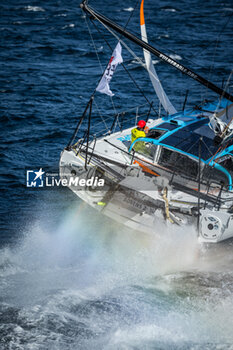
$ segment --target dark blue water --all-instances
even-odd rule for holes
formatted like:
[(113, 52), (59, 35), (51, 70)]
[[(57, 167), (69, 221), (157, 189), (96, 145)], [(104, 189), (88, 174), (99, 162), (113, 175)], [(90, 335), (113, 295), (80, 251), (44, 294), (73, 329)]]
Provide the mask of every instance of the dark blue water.
[[(97, 83), (101, 73), (101, 68), (95, 53), (96, 49), (103, 68), (112, 54), (103, 39), (92, 25), (91, 28), (96, 47), (92, 45), (84, 17), (77, 1), (29, 1), (3, 0), (0, 4), (0, 52), (1, 164), (0, 186), (1, 198), (0, 247), (0, 349), (188, 349), (200, 349), (231, 348), (233, 341), (233, 298), (232, 245), (228, 243), (203, 251), (196, 243), (195, 232), (189, 229), (178, 231), (168, 229), (160, 238), (144, 237), (128, 230), (99, 215), (82, 203), (67, 189), (28, 190), (25, 185), (25, 169), (57, 168), (61, 151), (68, 142), (76, 123)], [(233, 1), (158, 1), (146, 0), (145, 13), (149, 40), (154, 45), (220, 86), (226, 84), (232, 69), (233, 43)], [(182, 107), (185, 91), (189, 89), (188, 106), (194, 105), (206, 98), (217, 98), (214, 94), (155, 58), (154, 63), (166, 91), (177, 109)], [(115, 106), (118, 112), (146, 102), (120, 66), (111, 84)], [(137, 1), (111, 2), (99, 0), (90, 2), (92, 6), (124, 26)], [(123, 47), (123, 58), (127, 67), (147, 96), (158, 107), (150, 82), (145, 71)], [(108, 96), (96, 95), (96, 101), (102, 116), (110, 116), (114, 111)], [(139, 35), (139, 14), (136, 10), (127, 28)], [(98, 108), (94, 105), (92, 128), (100, 129)], [(117, 40), (103, 32), (113, 48)], [(143, 58), (142, 51), (129, 43), (139, 57)], [(233, 92), (231, 79), (227, 90)], [(161, 234), (159, 226), (156, 231)]]

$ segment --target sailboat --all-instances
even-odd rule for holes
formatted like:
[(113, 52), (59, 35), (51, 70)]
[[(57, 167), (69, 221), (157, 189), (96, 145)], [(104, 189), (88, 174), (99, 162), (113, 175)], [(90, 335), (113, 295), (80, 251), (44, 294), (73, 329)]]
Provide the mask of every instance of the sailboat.
[[(157, 49), (148, 43), (144, 15), (144, 0), (141, 1), (140, 15), (141, 39), (89, 6), (87, 0), (84, 0), (80, 5), (85, 14), (101, 24), (117, 38), (118, 43), (97, 88), (91, 96), (68, 144), (61, 153), (60, 162), (60, 177), (67, 180), (70, 188), (78, 197), (103, 214), (135, 230), (155, 234), (159, 224), (182, 226), (195, 225), (199, 242), (216, 243), (233, 237), (233, 96), (229, 93)], [(96, 91), (112, 95), (109, 84), (117, 65), (122, 63), (121, 54), (121, 45), (127, 46), (122, 38), (126, 38), (143, 49), (147, 71), (159, 100), (165, 111), (164, 115), (157, 118), (151, 118), (152, 103), (146, 114), (137, 114), (126, 122), (132, 126), (124, 128), (125, 112), (114, 115), (110, 118), (106, 133), (92, 133), (92, 107)], [(177, 112), (163, 88), (153, 65), (151, 54), (155, 56), (216, 93), (219, 97), (214, 101), (203, 101), (197, 106)], [(143, 136), (132, 140), (131, 133), (140, 118), (145, 120), (149, 131)], [(79, 133), (85, 120), (86, 128)]]

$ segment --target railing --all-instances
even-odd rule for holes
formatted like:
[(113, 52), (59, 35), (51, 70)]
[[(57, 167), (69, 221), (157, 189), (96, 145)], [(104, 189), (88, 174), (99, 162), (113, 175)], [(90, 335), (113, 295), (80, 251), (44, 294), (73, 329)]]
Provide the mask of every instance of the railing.
[[(98, 157), (95, 153), (96, 139), (99, 137), (111, 134), (136, 125), (139, 118), (142, 119), (148, 120), (152, 108), (150, 107), (149, 111), (145, 111), (145, 105), (140, 105), (142, 106), (132, 108), (120, 113), (118, 113), (113, 116), (105, 118), (104, 120), (94, 124), (95, 133), (91, 133), (90, 128), (90, 117), (88, 120), (83, 126), (82, 137), (72, 147), (75, 151), (77, 156), (81, 152), (86, 155), (85, 165), (88, 165), (93, 157)], [(229, 193), (229, 189), (219, 182), (214, 182), (214, 180), (205, 181), (205, 179), (201, 178), (197, 181), (197, 179), (190, 179), (200, 187), (198, 191), (191, 188), (186, 185), (188, 184), (182, 185), (182, 178), (185, 179), (185, 175), (183, 175), (176, 169), (171, 170), (167, 169), (162, 172), (167, 172), (167, 176), (171, 178), (169, 183), (176, 189), (186, 192), (196, 197), (202, 199), (201, 207), (206, 208), (207, 204), (211, 202), (213, 206), (218, 211), (223, 203), (231, 202), (233, 198), (224, 198), (224, 193)], [(131, 157), (131, 166), (135, 160), (143, 161), (136, 156), (134, 152), (130, 153), (111, 143), (111, 145)], [(161, 169), (154, 164), (152, 167), (158, 174)], [(151, 163), (144, 160), (143, 162), (149, 167), (151, 167)], [(104, 129), (97, 129), (103, 124), (105, 125)], [(142, 109), (142, 113), (138, 113), (140, 108)], [(95, 117), (92, 116), (92, 125)], [(80, 120), (77, 126), (81, 126)], [(185, 181), (187, 183), (187, 176)], [(134, 115), (129, 118), (133, 113)], [(216, 195), (215, 192), (219, 192)]]

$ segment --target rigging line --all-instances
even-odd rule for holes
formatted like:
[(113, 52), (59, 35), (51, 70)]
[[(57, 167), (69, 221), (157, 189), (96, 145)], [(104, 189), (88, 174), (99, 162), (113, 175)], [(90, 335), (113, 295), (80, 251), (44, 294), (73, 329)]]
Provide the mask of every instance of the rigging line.
[[(188, 148), (189, 149), (184, 152), (188, 153), (192, 150), (190, 149), (193, 149), (194, 146), (198, 143), (200, 139), (196, 139), (198, 140)], [(186, 140), (189, 138), (184, 139)], [(182, 141), (181, 140), (181, 142), (182, 142)]]
[[(233, 73), (233, 69), (232, 69), (230, 74), (229, 75), (228, 79), (225, 85), (224, 90), (225, 92), (227, 89), (229, 84)], [(216, 114), (219, 108), (221, 103), (221, 99), (224, 97), (221, 95), (218, 103), (215, 110), (215, 112)], [(230, 121), (231, 122), (227, 125), (227, 129), (228, 127), (233, 119), (233, 117)]]
[(230, 20), (233, 15), (233, 13), (232, 13), (229, 18), (226, 22), (225, 24), (219, 33), (217, 38), (215, 47), (213, 57), (213, 62), (211, 67), (210, 68), (209, 75), (209, 79), (211, 76), (212, 71), (213, 73), (214, 62), (216, 54), (217, 48), (218, 47), (221, 35), (224, 31), (228, 24)]
[[(221, 36), (223, 32), (226, 28), (233, 15), (233, 12), (229, 17), (228, 19), (220, 31), (219, 31), (216, 42), (219, 42)], [(210, 45), (206, 45), (205, 49), (204, 47), (202, 51), (198, 51), (200, 52), (198, 53), (197, 54), (198, 57), (203, 55), (203, 54), (213, 43), (208, 44)]]
[[(195, 57), (199, 57), (204, 55), (203, 54), (207, 49), (213, 45), (213, 42), (211, 42), (211, 43), (207, 45), (200, 51), (195, 54), (194, 59), (194, 60), (189, 58), (185, 55), (182, 52), (182, 56), (187, 62), (197, 66), (201, 68), (203, 68), (203, 65), (195, 61)], [(223, 32), (226, 28), (230, 20), (233, 15), (233, 13), (232, 13), (227, 21), (223, 27), (220, 31), (217, 38), (216, 42), (218, 41), (219, 43), (220, 39), (220, 38)], [(177, 54), (178, 53), (169, 48), (166, 48), (167, 51), (173, 54)], [(161, 49), (164, 50), (163, 46), (160, 46)]]
[(96, 46), (94, 42), (94, 41), (89, 25), (87, 20), (87, 16), (85, 14), (85, 20), (89, 33), (89, 34), (91, 38), (92, 44), (95, 50), (96, 55), (101, 69), (103, 75), (104, 70), (103, 72), (103, 67), (100, 60)]
[[(139, 3), (139, 0), (137, 0), (133, 10), (130, 15), (124, 27), (124, 31), (125, 31), (134, 13)], [(121, 34), (120, 39), (122, 36)]]
[[(97, 20), (112, 34), (118, 41), (122, 43), (122, 44), (127, 50), (139, 63), (143, 68), (145, 68), (145, 64), (143, 62), (129, 47), (119, 36), (99, 19), (96, 17)], [(95, 16), (94, 14), (91, 15)]]
[[(213, 155), (213, 153), (209, 148), (207, 144), (205, 142), (202, 136), (202, 141), (205, 146), (210, 154)], [(191, 148), (190, 146), (186, 152), (189, 153), (197, 143), (200, 139), (196, 139), (198, 140), (192, 145), (191, 144)], [(184, 139), (187, 140), (187, 139), (188, 138)]]
[(223, 151), (223, 146), (222, 145), (220, 146), (219, 147), (215, 153), (211, 158), (207, 164), (208, 165), (210, 165), (211, 161), (213, 161), (216, 155), (221, 152)]
[[(102, 130), (108, 130), (109, 132), (109, 129), (106, 123), (106, 121), (108, 118), (106, 120), (104, 119), (100, 110), (95, 100), (95, 98), (93, 101), (97, 109), (99, 115), (102, 121), (102, 122), (100, 122), (94, 125), (96, 126), (100, 124), (103, 124), (101, 123), (103, 122), (105, 126), (107, 128)], [(86, 100), (81, 96), (79, 97), (84, 100)], [(109, 118), (110, 120), (110, 117)]]
[[(145, 68), (145, 65), (141, 59), (134, 53), (122, 39), (120, 39), (120, 37), (106, 25), (101, 21), (102, 20), (97, 19), (116, 39), (123, 44), (123, 45), (139, 63), (141, 66)], [(94, 17), (94, 14), (93, 15)]]
[[(124, 64), (124, 63), (121, 64), (129, 76), (131, 80), (132, 80), (136, 87), (145, 99), (150, 106), (151, 106), (151, 103), (146, 96), (131, 74)], [(145, 67), (145, 65), (144, 64), (136, 54), (134, 54), (132, 50), (127, 46), (121, 38), (122, 37), (119, 37), (119, 41), (125, 46), (128, 51), (131, 50), (134, 57), (143, 67), (144, 69)], [(96, 25), (92, 20), (92, 22), (93, 24), (97, 30), (104, 40), (107, 45), (110, 49), (112, 52), (112, 48), (111, 46), (103, 34)], [(159, 116), (159, 113), (155, 110), (153, 106), (152, 107), (152, 108), (155, 113), (155, 114)], [(113, 35), (117, 38), (118, 38), (117, 34), (116, 37), (113, 32)], [(109, 31), (111, 32), (110, 29)]]
[[(224, 25), (220, 31), (218, 35), (216, 40), (216, 44), (214, 50), (214, 52), (212, 58), (212, 64), (209, 70), (208, 79), (208, 80), (211, 79), (213, 72), (214, 64), (217, 50), (220, 40), (220, 38), (222, 34), (226, 28), (231, 19), (233, 15), (233, 12), (229, 17)], [(207, 49), (210, 45), (205, 48)], [(206, 93), (205, 95), (207, 95), (207, 90)], [(222, 96), (221, 97), (222, 99)]]
[[(129, 113), (134, 111), (135, 109), (136, 108), (144, 107), (148, 104), (146, 103), (144, 104), (142, 104), (136, 107), (134, 107), (136, 106), (127, 109), (122, 112), (126, 113)], [(112, 121), (112, 117), (111, 116), (107, 116), (109, 117), (105, 118), (105, 121)], [(86, 101), (84, 97), (83, 96), (79, 96), (79, 98), (85, 101)], [(146, 114), (144, 113), (145, 114), (141, 114), (138, 116), (143, 116), (148, 114), (146, 112)], [(129, 119), (127, 120), (132, 120), (135, 118), (133, 117)], [(99, 122), (95, 125), (97, 125), (101, 124), (101, 122)], [(114, 117), (118, 114), (120, 113), (117, 113)], [(152, 99), (152, 103), (154, 102)]]
[(202, 141), (205, 146), (207, 149), (209, 153), (209, 154), (213, 156), (213, 152), (210, 150), (208, 146), (204, 140), (204, 139), (202, 136)]
[[(98, 51), (95, 44), (90, 28), (87, 21), (86, 14), (85, 16), (85, 20), (88, 28), (89, 34), (91, 38), (92, 43), (94, 47), (97, 58), (102, 72), (102, 76), (104, 74), (104, 70), (99, 57)], [(113, 108), (115, 113), (117, 113), (117, 111), (114, 104), (112, 96), (110, 96)], [(101, 114), (99, 113), (101, 117), (102, 118)], [(96, 103), (95, 101), (95, 105), (97, 105)]]
[(229, 87), (226, 85), (229, 85), (231, 78), (231, 77), (233, 73), (233, 69), (232, 69), (228, 79), (226, 83), (226, 84), (225, 88)]
[(233, 69), (232, 69), (230, 74), (229, 75), (229, 76), (224, 88), (224, 91), (226, 91), (230, 83), (231, 78), (233, 73)]
[(110, 97), (112, 104), (115, 114), (117, 113), (117, 111), (114, 103), (113, 98), (111, 95)]
[(101, 117), (101, 119), (104, 124), (107, 131), (110, 131), (101, 113), (97, 103), (96, 102), (94, 98), (94, 102), (97, 109), (100, 117)]
[(114, 133), (115, 133), (117, 125), (118, 123), (118, 127), (121, 128), (121, 126), (119, 120), (119, 113), (117, 116), (116, 122), (114, 128)]

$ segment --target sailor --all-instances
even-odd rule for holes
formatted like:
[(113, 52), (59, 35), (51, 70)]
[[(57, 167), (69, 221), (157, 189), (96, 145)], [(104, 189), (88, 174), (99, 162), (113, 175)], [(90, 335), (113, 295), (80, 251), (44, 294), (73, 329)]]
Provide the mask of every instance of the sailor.
[[(146, 122), (143, 120), (139, 120), (136, 128), (132, 129), (131, 134), (131, 143), (133, 143), (136, 139), (141, 138), (142, 138), (146, 137), (146, 133), (148, 128), (146, 126)], [(144, 149), (144, 145), (145, 143), (141, 141), (137, 142), (136, 143), (134, 146), (134, 150), (137, 151)]]

